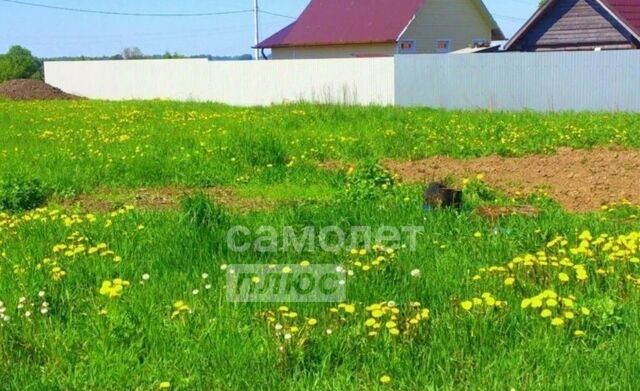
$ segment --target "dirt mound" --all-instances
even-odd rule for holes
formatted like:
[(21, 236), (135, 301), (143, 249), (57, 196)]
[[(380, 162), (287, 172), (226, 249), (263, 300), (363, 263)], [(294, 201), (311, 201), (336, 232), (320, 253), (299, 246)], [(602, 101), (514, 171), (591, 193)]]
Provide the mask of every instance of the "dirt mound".
[(13, 100), (58, 100), (79, 99), (79, 97), (66, 93), (59, 89), (44, 83), (43, 81), (27, 79), (20, 79), (16, 80), (11, 80), (0, 84), (0, 97), (2, 97)]
[(529, 193), (541, 188), (570, 211), (579, 212), (597, 210), (602, 204), (627, 200), (636, 204), (640, 203), (640, 151), (619, 151), (603, 149), (587, 150), (560, 149), (556, 155), (535, 155), (519, 158), (503, 158), (494, 156), (470, 160), (460, 160), (444, 157), (438, 157), (412, 162), (389, 161), (385, 165), (407, 182), (426, 182), (443, 179), (449, 176), (460, 178), (484, 174), (486, 183), (509, 193), (518, 191)]

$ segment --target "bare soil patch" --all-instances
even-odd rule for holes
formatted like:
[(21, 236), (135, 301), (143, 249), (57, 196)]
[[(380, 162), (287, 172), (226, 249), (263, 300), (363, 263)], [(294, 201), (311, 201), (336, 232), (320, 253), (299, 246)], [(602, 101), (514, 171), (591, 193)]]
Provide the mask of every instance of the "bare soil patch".
[(79, 207), (87, 211), (100, 212), (111, 211), (122, 205), (131, 205), (141, 210), (170, 211), (179, 209), (181, 201), (186, 197), (201, 193), (213, 200), (232, 209), (240, 211), (270, 210), (276, 207), (276, 202), (262, 199), (253, 199), (239, 198), (232, 189), (220, 188), (193, 189), (174, 187), (164, 187), (162, 188), (122, 189), (115, 190), (107, 189), (99, 190), (91, 194), (84, 194), (72, 199), (68, 199), (63, 202), (64, 207)]
[(25, 101), (34, 100), (60, 100), (81, 99), (80, 97), (66, 93), (59, 89), (49, 85), (39, 80), (21, 79), (4, 82), (0, 84), (0, 96), (8, 99)]
[(532, 217), (532, 216), (536, 216), (540, 213), (540, 209), (536, 207), (529, 205), (524, 205), (520, 206), (483, 206), (476, 209), (476, 213), (485, 218), (492, 220), (497, 220), (502, 217), (516, 215)]
[(636, 204), (640, 203), (640, 150), (618, 150), (601, 149), (581, 150), (561, 149), (554, 155), (535, 155), (518, 158), (505, 158), (494, 156), (469, 160), (461, 160), (445, 157), (437, 157), (411, 162), (387, 161), (386, 166), (406, 182), (430, 182), (449, 177), (462, 178), (483, 174), (488, 184), (509, 193), (521, 192), (530, 193), (542, 188), (569, 211), (576, 212), (583, 212), (596, 210), (604, 204), (626, 200)]

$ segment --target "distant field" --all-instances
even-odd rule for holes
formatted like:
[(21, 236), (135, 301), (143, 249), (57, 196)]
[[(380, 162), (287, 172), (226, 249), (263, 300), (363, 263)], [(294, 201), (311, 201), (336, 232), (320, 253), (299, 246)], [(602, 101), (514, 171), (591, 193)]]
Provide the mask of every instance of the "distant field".
[[(597, 193), (603, 207), (575, 208), (589, 212), (572, 214), (564, 208), (562, 187), (521, 190), (509, 181), (491, 177), (505, 170), (484, 171), (483, 159), (468, 164), (477, 172), (447, 171), (443, 160), (416, 161), (443, 156), (465, 159), (553, 155), (561, 148), (615, 150), (605, 157), (634, 175), (640, 143), (640, 114), (518, 114), (300, 105), (242, 109), (210, 104), (162, 102), (0, 102), (0, 389), (285, 389), (595, 389), (638, 389), (640, 366), (640, 210), (637, 199), (621, 200), (620, 194), (636, 195), (636, 187), (621, 175), (608, 198), (607, 178), (579, 185), (602, 172), (589, 169), (590, 151), (566, 164), (566, 171), (581, 163), (580, 175), (566, 175), (572, 192)], [(231, 264), (301, 265), (334, 264), (352, 272), (347, 281), (347, 302), (328, 304), (232, 304), (225, 299), (226, 274)], [(414, 252), (404, 245), (392, 250), (344, 249), (338, 252), (234, 252), (226, 245), (226, 232), (237, 224), (250, 228), (252, 241), (259, 227), (340, 227), (423, 226)], [(465, 192), (460, 209), (425, 211), (422, 206), (422, 185), (410, 171), (396, 177), (387, 167), (410, 169), (429, 167)], [(523, 169), (545, 178), (532, 157)]]

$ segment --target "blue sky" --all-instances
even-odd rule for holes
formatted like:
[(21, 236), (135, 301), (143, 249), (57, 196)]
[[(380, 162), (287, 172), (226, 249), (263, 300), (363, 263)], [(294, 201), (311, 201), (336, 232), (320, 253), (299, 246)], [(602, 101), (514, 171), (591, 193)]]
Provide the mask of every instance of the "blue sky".
[[(95, 15), (29, 7), (0, 1), (0, 52), (4, 52), (10, 45), (19, 44), (30, 49), (35, 55), (44, 57), (85, 55), (89, 56), (112, 55), (118, 53), (125, 47), (137, 46), (146, 54), (160, 54), (166, 51), (188, 54), (237, 55), (251, 52), (250, 46), (253, 42), (253, 16), (249, 13), (219, 16), (167, 18)], [(21, 1), (66, 7), (109, 11), (147, 13), (187, 13), (229, 11), (251, 9), (254, 0), (30, 0)], [(537, 8), (538, 0), (484, 0), (507, 36), (514, 33)], [(310, 0), (260, 0), (261, 8), (268, 11), (297, 17)], [(290, 20), (278, 16), (262, 15), (261, 34), (264, 38), (287, 24)]]

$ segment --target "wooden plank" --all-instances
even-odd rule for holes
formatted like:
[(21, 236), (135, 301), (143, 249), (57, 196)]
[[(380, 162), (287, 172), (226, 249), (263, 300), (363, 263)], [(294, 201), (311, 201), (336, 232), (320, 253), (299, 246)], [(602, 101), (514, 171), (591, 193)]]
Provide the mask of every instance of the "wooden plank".
[(557, 2), (537, 24), (533, 26), (520, 41), (520, 48), (526, 50), (534, 50), (552, 47), (556, 50), (565, 47), (569, 50), (592, 50), (597, 47), (616, 48), (626, 48), (631, 47), (631, 37), (613, 17), (606, 12), (596, 0), (562, 0)]

